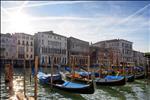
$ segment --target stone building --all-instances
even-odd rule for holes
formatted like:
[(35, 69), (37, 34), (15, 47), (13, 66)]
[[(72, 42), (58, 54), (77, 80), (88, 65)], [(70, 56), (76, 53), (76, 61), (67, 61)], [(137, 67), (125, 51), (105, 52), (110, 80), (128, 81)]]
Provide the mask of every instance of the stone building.
[(144, 53), (137, 51), (133, 50), (133, 59), (134, 65), (139, 66), (144, 66), (146, 63), (146, 58), (144, 57)]
[(120, 54), (119, 50), (114, 49), (110, 48), (106, 48), (96, 47), (90, 46), (90, 60), (91, 62), (89, 63), (93, 64), (97, 64), (105, 66), (111, 66), (112, 64), (115, 65), (119, 65), (119, 62), (121, 62), (120, 59), (119, 60), (121, 54)]
[(49, 63), (50, 65), (53, 57), (54, 61), (54, 64), (66, 64), (67, 62), (67, 37), (60, 35), (57, 34), (52, 31), (43, 31), (45, 32), (41, 32), (35, 33), (34, 38), (35, 36), (35, 55), (39, 57), (40, 59), (40, 64), (42, 65), (46, 65), (46, 63), (49, 67)]
[[(111, 49), (113, 51), (115, 51), (115, 54), (112, 55), (118, 55), (119, 63), (120, 64), (122, 62), (129, 63), (133, 63), (132, 54), (132, 45), (133, 43), (129, 41), (121, 39), (115, 39), (111, 40), (101, 41), (94, 44), (91, 46), (96, 46), (97, 47)], [(113, 65), (115, 61), (112, 61), (112, 63)]]
[(12, 36), (16, 38), (17, 43), (16, 44), (17, 53), (16, 56), (17, 61), (16, 64), (18, 65), (22, 65), (24, 61), (24, 59), (27, 63), (28, 65), (31, 61), (31, 64), (34, 60), (34, 37), (31, 35), (23, 33), (16, 33), (12, 35)]
[(16, 60), (16, 38), (11, 35), (10, 33), (4, 34), (1, 33), (0, 36), (0, 58), (1, 62), (0, 60), (1, 64), (11, 63), (12, 59)]
[(88, 61), (89, 49), (89, 42), (88, 42), (81, 40), (78, 39), (73, 37), (69, 37), (67, 41), (68, 43), (68, 58), (70, 62), (67, 63), (72, 63), (72, 61), (75, 61), (75, 64), (82, 65), (87, 65)]

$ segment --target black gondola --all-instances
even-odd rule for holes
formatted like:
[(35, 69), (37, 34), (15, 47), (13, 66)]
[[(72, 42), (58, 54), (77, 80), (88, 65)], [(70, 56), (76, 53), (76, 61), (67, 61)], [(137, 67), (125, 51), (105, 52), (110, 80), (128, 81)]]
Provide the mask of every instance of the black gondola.
[(137, 74), (135, 75), (135, 79), (144, 79), (145, 78), (145, 74), (143, 73), (141, 74)]
[(40, 73), (39, 75), (38, 73), (38, 78), (40, 82), (40, 83), (48, 85), (54, 87), (54, 88), (66, 91), (72, 93), (87, 94), (93, 94), (94, 92), (94, 87), (93, 82), (89, 84), (85, 85), (87, 84), (81, 84), (68, 81), (65, 81), (61, 79), (54, 79), (52, 83), (46, 78), (45, 77), (45, 73)]
[(97, 85), (111, 86), (116, 86), (125, 85), (126, 81), (125, 82), (125, 77), (120, 78), (122, 79), (113, 80), (103, 79), (97, 78), (99, 79), (95, 80)]
[[(94, 80), (96, 83), (96, 85), (111, 86), (114, 86), (125, 85), (126, 82), (125, 77), (122, 77), (118, 79), (105, 79), (97, 78)], [(85, 78), (80, 78), (77, 77), (73, 78), (73, 80), (79, 82), (83, 83), (87, 83), (92, 82), (92, 81)], [(68, 79), (72, 79), (71, 75), (67, 74), (66, 77)]]

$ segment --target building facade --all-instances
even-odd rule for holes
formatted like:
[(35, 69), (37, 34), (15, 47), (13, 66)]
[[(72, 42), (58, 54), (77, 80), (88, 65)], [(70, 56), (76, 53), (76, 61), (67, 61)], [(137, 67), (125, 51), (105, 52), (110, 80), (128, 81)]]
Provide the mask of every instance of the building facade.
[(144, 66), (146, 63), (146, 58), (144, 57), (144, 53), (137, 51), (133, 50), (133, 59), (134, 65), (139, 66)]
[[(133, 59), (132, 54), (132, 45), (133, 43), (129, 41), (121, 39), (115, 39), (111, 40), (101, 41), (94, 44), (91, 46), (96, 46), (97, 47), (110, 49), (112, 52), (113, 57), (118, 57), (119, 61), (119, 65), (121, 62), (129, 63), (133, 63), (133, 61), (132, 57)], [(112, 63), (113, 65), (115, 61), (112, 61)]]
[(119, 65), (119, 62), (121, 62), (120, 59), (119, 60), (121, 54), (120, 53), (118, 50), (110, 48), (103, 48), (90, 46), (90, 60), (91, 62), (89, 63), (93, 64), (97, 64), (102, 65), (106, 67), (113, 65), (111, 64), (115, 65)]
[(67, 62), (70, 64), (74, 62), (74, 64), (83, 65), (87, 65), (88, 63), (89, 49), (89, 42), (88, 42), (81, 40), (78, 39), (73, 37), (69, 37), (67, 41), (68, 43), (68, 58), (70, 62)]
[(67, 37), (60, 35), (57, 34), (52, 31), (46, 31), (44, 32), (40, 32), (36, 33), (34, 37), (35, 37), (35, 55), (39, 57), (40, 59), (40, 64), (42, 65), (49, 64), (47, 65), (51, 64), (52, 60), (53, 57), (54, 61), (54, 64), (66, 64), (67, 62)]
[(1, 42), (0, 47), (0, 57), (1, 63), (4, 63), (2, 64), (7, 63), (11, 63), (12, 59), (14, 59), (15, 61), (16, 57), (16, 50), (17, 52), (16, 47), (16, 38), (14, 37), (9, 33), (5, 34), (0, 34), (0, 44)]
[(16, 33), (12, 35), (14, 36), (12, 37), (15, 37), (17, 42), (16, 43), (16, 51), (17, 49), (16, 57), (17, 61), (16, 64), (18, 65), (22, 65), (24, 61), (24, 60), (28, 62), (29, 64), (29, 62), (33, 62), (34, 60), (34, 37), (31, 35), (23, 33)]

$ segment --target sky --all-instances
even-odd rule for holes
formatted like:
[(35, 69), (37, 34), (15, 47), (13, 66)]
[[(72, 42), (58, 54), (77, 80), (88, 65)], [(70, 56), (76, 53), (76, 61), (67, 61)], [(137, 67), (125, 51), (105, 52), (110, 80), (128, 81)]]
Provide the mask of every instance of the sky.
[(107, 40), (112, 39), (124, 39), (133, 42), (133, 49), (138, 51), (145, 52), (150, 52), (150, 1), (1, 1), (1, 33), (7, 33), (22, 32), (33, 35), (35, 33), (45, 31), (53, 31), (58, 34), (68, 37), (72, 36), (73, 37), (78, 38), (82, 40), (88, 41), (90, 43), (95, 43), (99, 41)]

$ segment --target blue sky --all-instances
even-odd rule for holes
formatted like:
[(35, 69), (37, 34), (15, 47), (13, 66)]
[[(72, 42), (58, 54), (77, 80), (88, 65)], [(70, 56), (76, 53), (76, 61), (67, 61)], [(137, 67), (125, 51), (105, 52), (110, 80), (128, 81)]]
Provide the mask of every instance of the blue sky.
[[(25, 32), (29, 34), (33, 34), (39, 31), (45, 31), (52, 30), (57, 33), (68, 37), (71, 36), (87, 41), (94, 43), (103, 40), (113, 39), (117, 38), (122, 39), (126, 39), (133, 42), (133, 49), (144, 52), (150, 51), (150, 2), (148, 1), (92, 1), (50, 1), (52, 2), (46, 1), (25, 1), (27, 2), (22, 1), (18, 2), (12, 1), (3, 1), (1, 5), (1, 28), (1, 32), (4, 33), (11, 32), (9, 33), (16, 32)], [(15, 29), (11, 27), (14, 26), (9, 19), (14, 15), (12, 14), (18, 10), (18, 9), (25, 15), (29, 16), (27, 18), (23, 17), (25, 21), (15, 23), (18, 24), (28, 24), (26, 25), (27, 26), (23, 25), (20, 27), (21, 25), (16, 26), (21, 28)], [(22, 28), (24, 26), (24, 29)], [(22, 20), (21, 18), (20, 21)]]

